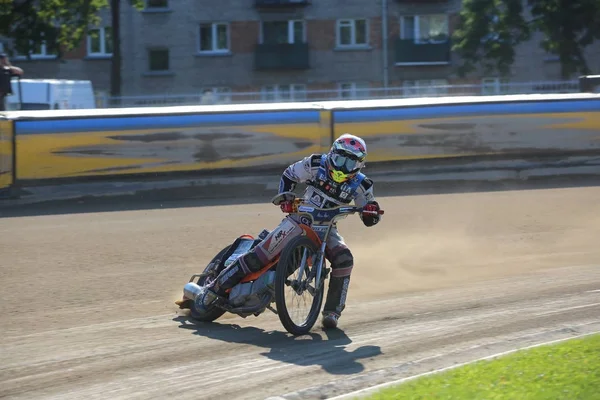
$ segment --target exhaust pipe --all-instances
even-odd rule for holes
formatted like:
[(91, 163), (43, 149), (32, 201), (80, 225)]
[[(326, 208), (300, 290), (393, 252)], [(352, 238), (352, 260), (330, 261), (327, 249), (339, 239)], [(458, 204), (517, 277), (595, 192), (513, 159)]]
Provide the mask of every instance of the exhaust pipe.
[(198, 295), (202, 292), (202, 288), (197, 284), (193, 282), (187, 282), (189, 283), (185, 284), (183, 290), (184, 294), (184, 298), (186, 298), (195, 301)]

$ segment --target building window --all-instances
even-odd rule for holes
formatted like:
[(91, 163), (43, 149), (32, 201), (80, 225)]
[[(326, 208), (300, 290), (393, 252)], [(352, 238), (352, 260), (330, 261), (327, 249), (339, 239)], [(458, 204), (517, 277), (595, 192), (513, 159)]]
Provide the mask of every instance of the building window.
[(368, 98), (370, 88), (368, 83), (344, 82), (338, 84), (339, 97), (343, 99), (351, 100), (352, 99), (361, 99)]
[(269, 102), (284, 101), (306, 101), (306, 86), (302, 84), (293, 84), (291, 85), (270, 85), (263, 87), (262, 93), (262, 97), (263, 101)]
[(199, 52), (204, 53), (208, 53), (229, 52), (229, 26), (225, 23), (202, 23), (199, 28)]
[(353, 20), (347, 19), (337, 20), (337, 47), (347, 47), (366, 46), (368, 43), (368, 24), (366, 19), (357, 19)]
[(46, 42), (44, 42), (40, 43), (34, 44), (32, 49), (30, 55), (32, 58), (39, 57), (46, 57), (50, 55), (47, 48)]
[(261, 23), (261, 43), (266, 44), (283, 44), (304, 43), (306, 39), (305, 23), (301, 20), (292, 20), (288, 21), (266, 21)]
[[(30, 50), (29, 56), (33, 59), (53, 59), (57, 57), (57, 53), (56, 49), (53, 49), (53, 46), (48, 46), (44, 40), (37, 44), (30, 40)], [(24, 54), (19, 53), (15, 48), (15, 59), (23, 59), (28, 57)], [(44, 38), (44, 32), (40, 35)]]
[(500, 78), (496, 77), (492, 78), (482, 78), (482, 95), (491, 95), (504, 94), (508, 93), (509, 89), (509, 80), (506, 78)]
[(443, 43), (448, 40), (449, 34), (448, 16), (444, 14), (433, 14), (431, 15), (405, 16), (401, 17), (400, 23), (401, 25), (401, 39), (414, 40), (414, 42), (418, 44), (431, 43)]
[(169, 8), (169, 1), (167, 0), (146, 0), (146, 9), (164, 9)]
[(108, 56), (112, 55), (113, 50), (112, 27), (104, 27), (102, 28), (91, 29), (88, 33), (87, 42), (87, 52), (88, 56)]
[[(45, 41), (41, 41), (40, 43), (36, 43), (30, 42), (31, 46), (29, 55), (32, 59), (39, 58), (51, 58), (56, 57), (55, 52), (50, 51)], [(25, 56), (17, 55), (23, 57)]]
[(56, 55), (49, 51), (48, 47), (45, 42), (40, 42), (42, 43), (33, 44), (32, 42), (32, 47), (30, 51), (30, 57), (35, 59), (36, 58), (48, 58), (55, 57)]
[(169, 65), (169, 49), (149, 49), (148, 51), (149, 71), (154, 72), (164, 72), (169, 71), (170, 66)]
[(448, 81), (445, 79), (432, 79), (430, 80), (407, 80), (403, 81), (403, 92), (405, 97), (420, 97), (437, 96), (446, 95), (448, 92)]

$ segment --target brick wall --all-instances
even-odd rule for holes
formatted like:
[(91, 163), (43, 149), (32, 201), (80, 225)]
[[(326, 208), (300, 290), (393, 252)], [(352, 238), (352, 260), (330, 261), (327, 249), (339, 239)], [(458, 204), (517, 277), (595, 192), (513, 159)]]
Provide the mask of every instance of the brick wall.
[(369, 45), (375, 49), (382, 49), (382, 18), (377, 17), (369, 19)]
[(79, 45), (68, 51), (66, 49), (62, 49), (65, 51), (64, 55), (64, 59), (69, 60), (83, 59), (87, 54), (87, 39), (83, 39)]
[(235, 21), (230, 23), (230, 29), (231, 51), (234, 53), (253, 53), (256, 45), (258, 43), (260, 28), (260, 22), (256, 21)]
[(336, 41), (336, 22), (333, 20), (308, 20), (306, 24), (307, 34), (307, 41), (311, 51), (330, 51), (335, 47)]

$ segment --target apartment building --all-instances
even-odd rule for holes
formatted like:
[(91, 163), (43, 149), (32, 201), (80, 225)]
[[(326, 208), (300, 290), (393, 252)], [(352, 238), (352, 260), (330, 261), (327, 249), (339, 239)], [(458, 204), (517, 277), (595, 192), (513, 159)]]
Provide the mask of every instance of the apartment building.
[(222, 0), (217, 3), (194, 0), (151, 0), (142, 13), (128, 8), (123, 16), (124, 79), (123, 94), (142, 95), (165, 93), (174, 94), (200, 92), (209, 89), (218, 94), (243, 91), (260, 93), (264, 100), (277, 99), (305, 100), (307, 91), (324, 90), (339, 90), (342, 96), (353, 96), (361, 88), (424, 84), (447, 84), (453, 73), (452, 60), (448, 36), (460, 6), (460, 0), (428, 1), (380, 0)]
[[(342, 97), (360, 97), (363, 88), (402, 87), (421, 95), (441, 90), (429, 88), (447, 84), (484, 83), (494, 90), (504, 83), (499, 78), (475, 73), (467, 79), (459, 79), (456, 73), (457, 57), (451, 51), (450, 36), (456, 26), (462, 0), (150, 0), (146, 0), (146, 7), (141, 12), (123, 4), (121, 19), (123, 95), (134, 96), (195, 94), (209, 90), (223, 101), (236, 92), (254, 92), (264, 100), (308, 100), (315, 91), (332, 91)], [(15, 57), (15, 63), (21, 63), (28, 77), (50, 77), (92, 80), (97, 91), (108, 91), (112, 50), (112, 35), (108, 15), (104, 15), (101, 27), (95, 28), (79, 48), (71, 52), (60, 62), (41, 45), (29, 61)], [(548, 57), (536, 43), (532, 42), (519, 47), (512, 81), (539, 81), (560, 80), (559, 67), (555, 59)]]

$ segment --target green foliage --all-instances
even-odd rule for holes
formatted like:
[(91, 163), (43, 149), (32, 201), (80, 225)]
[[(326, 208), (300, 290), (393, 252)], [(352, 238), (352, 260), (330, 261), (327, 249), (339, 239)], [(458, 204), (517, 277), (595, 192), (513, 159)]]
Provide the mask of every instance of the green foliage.
[[(0, 0), (0, 36), (14, 39), (14, 49), (9, 49), (9, 53), (16, 50), (19, 54), (28, 54), (37, 50), (42, 42), (46, 44), (47, 52), (62, 56), (62, 49), (69, 50), (79, 45), (86, 34), (88, 29), (100, 23), (99, 11), (110, 6), (109, 2), (121, 0)], [(143, 7), (143, 0), (127, 0), (137, 8)]]
[(541, 42), (542, 48), (551, 53), (559, 56), (563, 76), (566, 77), (578, 72), (589, 75), (590, 71), (583, 53), (584, 48), (600, 38), (600, 0), (529, 0), (532, 5), (531, 12), (533, 18), (532, 23), (532, 29), (542, 33), (544, 37)]
[(566, 78), (577, 72), (590, 73), (583, 53), (584, 48), (600, 37), (600, 0), (463, 0), (463, 8), (459, 16), (459, 27), (453, 34), (454, 49), (463, 61), (458, 72), (463, 75), (480, 66), (488, 73), (497, 72), (501, 75), (508, 75), (515, 58), (515, 46), (538, 35), (538, 44), (550, 54), (558, 55), (560, 60), (562, 76)]
[(462, 399), (509, 399), (532, 400), (600, 400), (600, 334), (587, 337), (521, 351), (494, 360), (482, 361), (442, 373), (426, 376), (405, 383), (397, 387), (387, 389), (370, 397), (373, 400), (410, 399), (437, 399), (441, 400)]

